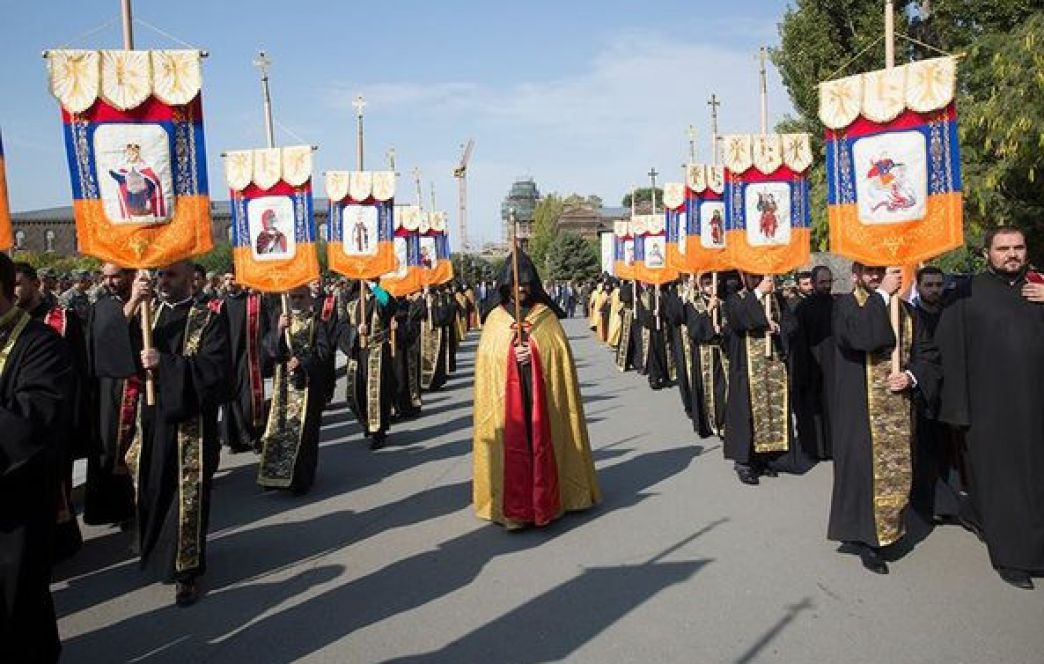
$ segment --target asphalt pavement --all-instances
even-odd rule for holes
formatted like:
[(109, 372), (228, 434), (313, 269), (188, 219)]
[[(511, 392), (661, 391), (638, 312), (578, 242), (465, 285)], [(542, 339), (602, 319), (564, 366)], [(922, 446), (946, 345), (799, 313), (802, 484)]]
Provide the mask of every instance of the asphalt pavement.
[(253, 454), (225, 456), (215, 481), (204, 597), (191, 609), (173, 606), (173, 587), (143, 583), (126, 534), (112, 528), (85, 528), (86, 548), (57, 571), (53, 589), (64, 647), (63, 662), (272, 663), (276, 662), (617, 663), (857, 663), (1038, 664), (1044, 661), (1044, 590), (1020, 591), (1003, 584), (990, 567), (985, 548), (975, 537), (955, 526), (922, 533), (886, 576), (874, 576), (824, 538), (832, 479), (830, 464), (821, 464), (804, 476), (782, 476), (755, 487), (741, 485), (722, 456), (719, 439), (698, 440), (683, 413), (677, 390), (651, 391), (640, 375), (618, 373), (609, 353), (595, 343), (581, 319), (565, 321), (575, 354), (604, 502), (592, 511), (568, 516), (546, 528), (511, 532), (476, 519), (470, 506), (472, 370), (476, 333), (463, 345), (458, 370), (444, 390), (426, 395), (422, 417), (393, 427), (387, 448), (373, 453), (343, 403), (343, 382), (324, 422), (317, 485), (306, 497), (259, 490)]

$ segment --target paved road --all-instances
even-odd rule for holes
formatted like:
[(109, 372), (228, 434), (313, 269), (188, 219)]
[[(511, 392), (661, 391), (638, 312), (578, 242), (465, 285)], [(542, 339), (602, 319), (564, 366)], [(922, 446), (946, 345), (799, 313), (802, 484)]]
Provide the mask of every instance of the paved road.
[(752, 488), (739, 484), (722, 458), (719, 440), (697, 441), (682, 415), (677, 391), (651, 392), (635, 374), (620, 374), (578, 321), (569, 321), (605, 503), (591, 512), (567, 517), (547, 528), (512, 533), (476, 520), (470, 509), (471, 380), (473, 341), (464, 346), (459, 372), (444, 391), (426, 397), (425, 417), (393, 431), (389, 448), (373, 453), (361, 441), (358, 427), (343, 408), (327, 412), (317, 486), (306, 498), (259, 491), (254, 482), (256, 466), (253, 456), (226, 457), (216, 482), (205, 596), (194, 608), (177, 609), (170, 586), (143, 585), (121, 532), (90, 528), (85, 552), (61, 569), (54, 590), (67, 662), (397, 662), (499, 663), (565, 661), (583, 663), (919, 662), (1032, 664), (1044, 661), (1044, 590), (1020, 592), (998, 581), (979, 542), (956, 527), (938, 528), (882, 577), (872, 576), (824, 539), (832, 470), (824, 464), (803, 477), (782, 477)]

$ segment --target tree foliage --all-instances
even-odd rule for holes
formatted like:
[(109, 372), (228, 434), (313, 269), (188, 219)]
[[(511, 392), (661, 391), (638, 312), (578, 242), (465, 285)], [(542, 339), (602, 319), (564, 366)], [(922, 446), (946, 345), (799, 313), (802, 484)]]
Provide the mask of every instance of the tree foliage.
[(227, 242), (217, 242), (211, 251), (205, 254), (195, 257), (194, 260), (205, 268), (207, 272), (215, 272), (219, 274), (233, 271), (233, 253), (231, 244)]
[(558, 221), (565, 209), (565, 200), (557, 194), (553, 193), (548, 195), (538, 203), (534, 212), (534, 222), (533, 235), (530, 241), (528, 252), (538, 270), (545, 275), (547, 254), (558, 236)]
[(49, 252), (16, 251), (12, 257), (14, 261), (27, 262), (36, 269), (47, 268), (54, 270), (61, 275), (75, 270), (86, 270), (95, 271), (100, 269), (102, 263), (97, 259), (89, 256), (79, 255), (68, 256)]
[[(637, 188), (634, 195), (639, 213), (647, 213), (651, 212), (652, 193), (653, 191), (652, 187)], [(626, 208), (631, 208), (632, 195), (629, 191), (621, 200), (621, 205)], [(662, 209), (663, 193), (663, 189), (656, 186), (656, 195), (657, 207)]]
[[(1002, 223), (1020, 226), (1038, 253), (1044, 245), (1044, 189), (1036, 182), (1044, 170), (1044, 60), (1044, 7), (1026, 0), (896, 0), (896, 31), (945, 51), (966, 53), (959, 67), (958, 105), (964, 182), (966, 237), (970, 246), (940, 259), (940, 265), (973, 266), (976, 247), (985, 228)], [(884, 18), (880, 3), (857, 0), (798, 0), (785, 13), (779, 27), (782, 47), (771, 52), (797, 114), (778, 123), (779, 131), (811, 133), (817, 160), (810, 173), (814, 248), (825, 248), (827, 235), (825, 165), (822, 127), (818, 119), (818, 82), (884, 66)], [(895, 55), (898, 63), (938, 55), (935, 51), (899, 38)]]
[(598, 253), (589, 242), (576, 234), (567, 232), (560, 235), (557, 240), (551, 247), (547, 256), (547, 277), (553, 280), (584, 280), (596, 278), (602, 272)]
[(475, 284), (481, 281), (492, 281), (496, 279), (498, 274), (491, 262), (480, 256), (469, 254), (453, 253), (451, 257), (455, 278), (459, 281), (469, 284)]

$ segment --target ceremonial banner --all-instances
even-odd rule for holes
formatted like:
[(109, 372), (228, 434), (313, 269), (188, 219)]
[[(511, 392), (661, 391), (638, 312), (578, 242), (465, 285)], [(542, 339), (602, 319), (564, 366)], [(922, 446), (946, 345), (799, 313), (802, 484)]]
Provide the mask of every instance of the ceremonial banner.
[(419, 243), (419, 258), (421, 270), (421, 281), (424, 286), (440, 285), (453, 280), (454, 276), (446, 228), (446, 214), (442, 212), (433, 212), (422, 216)]
[(663, 191), (663, 197), (665, 221), (667, 263), (669, 267), (680, 272), (690, 272), (691, 270), (686, 259), (688, 230), (687, 188), (685, 183), (665, 183)]
[(634, 273), (636, 279), (649, 284), (663, 284), (676, 280), (679, 276), (677, 271), (667, 264), (667, 239), (665, 217), (659, 214), (650, 215), (636, 215), (632, 220), (631, 225), (634, 238)]
[(232, 216), (233, 254), (236, 278), (240, 284), (265, 292), (284, 292), (318, 279), (320, 274), (317, 252), (311, 181), (312, 163), (312, 147), (307, 145), (290, 147), (227, 152), (224, 161)]
[(810, 142), (808, 134), (733, 135), (725, 137), (725, 184), (724, 188), (725, 222), (729, 262), (737, 269), (756, 274), (782, 274), (807, 263), (810, 258), (810, 213), (806, 172), (812, 161)]
[(629, 221), (615, 221), (614, 226), (614, 275), (618, 278), (624, 280), (630, 280), (635, 278), (634, 269), (634, 241)]
[(687, 184), (688, 194), (686, 203), (688, 227), (686, 239), (686, 262), (689, 272), (711, 272), (731, 269), (727, 248), (727, 240), (725, 231), (724, 176), (724, 167), (700, 164), (690, 164), (687, 169)]
[(6, 170), (2, 139), (2, 135), (0, 135), (0, 251), (7, 251), (14, 245), (13, 233), (10, 216), (8, 193), (6, 182)]
[(963, 245), (962, 189), (955, 103), (956, 83), (956, 59), (949, 56), (821, 83), (819, 115), (826, 128), (828, 207), (831, 251), (868, 265), (896, 265), (918, 263)]
[(104, 51), (60, 50), (46, 52), (50, 89), (61, 104), (79, 249), (82, 253), (128, 267), (147, 268), (160, 266), (207, 252), (212, 248), (210, 212), (202, 117), (200, 51), (190, 50), (168, 51)]
[(423, 213), (417, 205), (396, 205), (394, 210), (395, 232), (393, 241), (397, 265), (395, 270), (382, 275), (380, 282), (381, 286), (395, 297), (403, 297), (422, 289), (420, 259), (420, 218)]
[(329, 222), (327, 226), (327, 253), (330, 269), (352, 279), (375, 279), (396, 269), (396, 258), (394, 244), (394, 209), (395, 173), (390, 171), (373, 172), (363, 171), (331, 171), (326, 173), (326, 188), (330, 203)]

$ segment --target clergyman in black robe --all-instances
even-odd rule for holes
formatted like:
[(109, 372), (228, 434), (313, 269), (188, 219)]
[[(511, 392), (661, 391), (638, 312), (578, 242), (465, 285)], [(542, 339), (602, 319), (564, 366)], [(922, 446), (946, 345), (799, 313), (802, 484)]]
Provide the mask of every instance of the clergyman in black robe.
[(0, 521), (0, 638), (5, 662), (57, 662), (61, 648), (49, 586), (52, 562), (50, 554), (55, 527), (55, 500), (64, 445), (68, 435), (68, 418), (72, 381), (69, 355), (60, 338), (49, 328), (14, 306), (15, 266), (6, 255), (0, 254), (0, 432), (0, 503), (3, 515)]
[(811, 272), (813, 293), (799, 301), (794, 310), (797, 325), (792, 341), (791, 368), (798, 441), (806, 454), (815, 459), (824, 460), (831, 458), (831, 440), (830, 423), (835, 350), (832, 329), (834, 298), (832, 294), (833, 275), (827, 266), (815, 266)]
[(671, 382), (668, 359), (666, 336), (668, 332), (667, 313), (664, 294), (659, 286), (647, 286), (646, 301), (647, 306), (643, 306), (639, 314), (639, 321), (642, 327), (642, 336), (644, 368), (650, 386), (654, 391), (670, 386)]
[(892, 372), (892, 353), (898, 341), (890, 323), (889, 305), (901, 286), (900, 268), (866, 267), (857, 263), (852, 266), (857, 285), (853, 293), (838, 298), (834, 304), (833, 329), (837, 350), (834, 370), (835, 410), (831, 424), (834, 478), (827, 538), (843, 543), (844, 553), (858, 553), (865, 568), (880, 575), (889, 572), (879, 550), (898, 541), (905, 534), (907, 509), (911, 488), (917, 399), (932, 400), (939, 386), (938, 352), (929, 336), (920, 328), (908, 305), (900, 301), (899, 343), (900, 353), (899, 371)]
[[(914, 452), (913, 485), (910, 503), (926, 520), (947, 523), (960, 522), (963, 506), (969, 504), (961, 479), (961, 452), (964, 447), (963, 436), (954, 428), (937, 420), (939, 400), (918, 400), (917, 440)], [(926, 335), (933, 339), (942, 314), (945, 277), (941, 268), (926, 265), (917, 271), (917, 295), (914, 312)]]
[(87, 376), (86, 344), (80, 319), (73, 310), (42, 294), (36, 270), (28, 263), (15, 262), (16, 280), (15, 297), (17, 306), (29, 314), (32, 319), (46, 324), (60, 336), (72, 361), (72, 397), (68, 405), (70, 429), (70, 437), (62, 447), (64, 456), (60, 460), (60, 475), (54, 499), (56, 526), (52, 555), (55, 563), (68, 559), (81, 549), (83, 542), (72, 501), (74, 459), (87, 457), (91, 436), (74, 434), (89, 431), (88, 383)]
[[(143, 398), (140, 410), (140, 428), (128, 454), (128, 463), (135, 477), (138, 491), (138, 526), (142, 568), (159, 581), (176, 581), (176, 600), (179, 605), (193, 604), (198, 597), (197, 578), (206, 571), (206, 537), (210, 506), (210, 482), (219, 462), (220, 448), (216, 414), (217, 406), (230, 400), (232, 368), (227, 320), (224, 314), (193, 302), (190, 291), (191, 263), (179, 262), (160, 270), (158, 281), (160, 301), (154, 312), (153, 345), (146, 351), (136, 333), (133, 345), (144, 369), (153, 371), (156, 387), (156, 403), (150, 407)], [(131, 296), (134, 305), (152, 294), (145, 276), (136, 279)], [(137, 334), (141, 325), (131, 326)]]
[(290, 310), (287, 314), (281, 313), (264, 338), (265, 351), (275, 362), (272, 404), (262, 438), (257, 480), (261, 487), (287, 489), (297, 494), (305, 494), (313, 485), (317, 469), (320, 429), (327, 389), (324, 376), (324, 360), (331, 351), (327, 331), (319, 313), (312, 310), (312, 299), (306, 287), (299, 287), (288, 294)]
[[(315, 280), (308, 285), (313, 299), (312, 309), (316, 312), (320, 320), (326, 328), (326, 335), (328, 339), (335, 339), (341, 326), (338, 298), (335, 294), (328, 294), (324, 292), (321, 280)], [(325, 403), (329, 403), (333, 397), (336, 384), (336, 353), (332, 352), (323, 359), (323, 383), (326, 390)]]
[(722, 347), (723, 335), (723, 322), (720, 317), (721, 303), (714, 290), (712, 274), (702, 274), (699, 280), (699, 290), (691, 295), (685, 307), (686, 324), (692, 360), (692, 409), (694, 429), (703, 439), (712, 435), (723, 435), (724, 429), (728, 383), (725, 355)]
[(225, 294), (222, 300), (222, 306), (229, 325), (230, 350), (233, 362), (232, 399), (222, 406), (222, 416), (220, 424), (221, 440), (234, 453), (260, 449), (260, 439), (265, 422), (265, 400), (263, 370), (266, 356), (262, 343), (268, 331), (271, 315), (268, 311), (267, 300), (261, 293), (247, 291), (236, 282), (233, 274), (225, 276)]
[(944, 377), (940, 419), (966, 432), (971, 475), (970, 487), (992, 564), (1004, 580), (1020, 588), (1033, 588), (1031, 576), (1044, 574), (1044, 448), (1044, 410), (1041, 406), (1041, 369), (1044, 358), (1044, 278), (1028, 269), (1024, 233), (1005, 226), (987, 234), (985, 242), (989, 270), (976, 276), (943, 313), (936, 336), (942, 352)]
[[(693, 364), (692, 349), (687, 325), (685, 304), (683, 296), (679, 294), (676, 288), (672, 287), (665, 292), (665, 301), (666, 317), (670, 342), (669, 347), (675, 370), (676, 383), (685, 413), (691, 419), (693, 418), (694, 388), (692, 381)], [(684, 286), (684, 298), (688, 297), (688, 287)]]
[[(728, 297), (725, 303), (725, 314), (727, 321), (729, 375), (724, 444), (724, 457), (733, 461), (738, 478), (743, 484), (758, 484), (760, 476), (774, 476), (779, 470), (795, 473), (806, 472), (812, 463), (793, 442), (790, 398), (786, 359), (788, 351), (788, 341), (796, 324), (790, 309), (776, 291), (772, 276), (744, 274), (744, 288)], [(766, 314), (764, 303), (767, 297), (771, 307), (771, 320)]]
[(362, 290), (362, 296), (350, 302), (347, 309), (349, 325), (343, 327), (338, 336), (340, 348), (351, 360), (348, 381), (348, 398), (355, 403), (353, 408), (366, 436), (371, 437), (371, 449), (380, 449), (384, 444), (390, 424), (391, 409), (394, 396), (394, 376), (390, 351), (389, 338), (390, 328), (397, 305), (395, 299), (378, 286), (367, 284)]
[(137, 424), (138, 403), (144, 386), (139, 379), (136, 361), (126, 344), (114, 346), (111, 339), (128, 339), (129, 320), (124, 308), (129, 301), (135, 272), (107, 262), (101, 267), (106, 291), (89, 309), (87, 329), (88, 372), (94, 383), (94, 448), (88, 457), (83, 518), (85, 523), (94, 525), (119, 524), (129, 530), (135, 516), (135, 491), (125, 457), (135, 435)]

